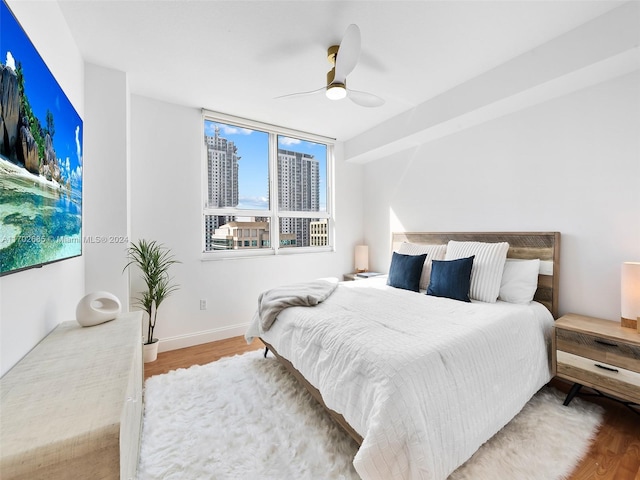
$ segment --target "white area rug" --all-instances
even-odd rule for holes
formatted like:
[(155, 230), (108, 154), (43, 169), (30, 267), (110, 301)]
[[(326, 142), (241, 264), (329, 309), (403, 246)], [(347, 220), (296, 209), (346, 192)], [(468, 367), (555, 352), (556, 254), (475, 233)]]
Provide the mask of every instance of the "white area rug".
[[(207, 364), (171, 372), (147, 379), (139, 480), (164, 479), (204, 480), (249, 479), (284, 480), (359, 479), (351, 463), (358, 447), (331, 419), (322, 408), (272, 356), (264, 360), (261, 350)], [(474, 455), (469, 461), (450, 476), (448, 480), (558, 480), (569, 474), (588, 448), (590, 441), (602, 419), (602, 408), (577, 398), (567, 407), (562, 406), (564, 395), (546, 386), (525, 407), (520, 414)]]

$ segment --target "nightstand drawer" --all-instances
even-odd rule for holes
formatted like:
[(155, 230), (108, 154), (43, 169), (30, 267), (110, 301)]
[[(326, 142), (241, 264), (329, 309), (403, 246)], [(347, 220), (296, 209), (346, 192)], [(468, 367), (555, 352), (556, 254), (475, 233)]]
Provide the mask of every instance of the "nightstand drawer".
[(636, 403), (640, 403), (640, 373), (606, 363), (602, 361), (594, 360), (562, 351), (557, 351), (557, 373), (561, 376), (582, 384), (596, 388), (610, 394), (620, 396)]
[(564, 329), (557, 329), (556, 334), (557, 350), (566, 352), (589, 358), (621, 367), (634, 372), (640, 373), (640, 346), (627, 343), (617, 340), (613, 340), (580, 332), (572, 331)]

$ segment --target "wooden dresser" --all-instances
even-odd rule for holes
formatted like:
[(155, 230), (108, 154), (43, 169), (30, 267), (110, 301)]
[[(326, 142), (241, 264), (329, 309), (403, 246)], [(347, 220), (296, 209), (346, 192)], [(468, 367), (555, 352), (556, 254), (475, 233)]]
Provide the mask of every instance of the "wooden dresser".
[(115, 320), (91, 327), (81, 327), (75, 320), (60, 324), (0, 380), (1, 403), (0, 418), (0, 476), (1, 480), (20, 479), (136, 479), (142, 419), (142, 396), (143, 380), (141, 312), (123, 313)]

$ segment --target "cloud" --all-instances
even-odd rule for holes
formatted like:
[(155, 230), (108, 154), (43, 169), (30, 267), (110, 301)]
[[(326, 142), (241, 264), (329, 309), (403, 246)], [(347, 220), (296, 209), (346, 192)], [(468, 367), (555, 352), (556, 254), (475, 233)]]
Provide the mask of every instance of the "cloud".
[(79, 138), (80, 127), (76, 125), (75, 134), (76, 151), (77, 155), (79, 164), (82, 164), (82, 157), (81, 146)]
[(64, 159), (58, 159), (59, 166), (61, 171), (61, 176), (68, 179), (71, 178), (70, 164), (70, 160), (68, 156)]
[(301, 143), (302, 143), (302, 141), (298, 139), (287, 137), (281, 136), (278, 138), (280, 146), (281, 145), (288, 146), (293, 145), (297, 145)]
[(70, 177), (71, 184), (74, 186), (80, 186), (81, 184), (82, 172), (82, 167), (78, 166), (75, 170), (71, 172)]
[(6, 58), (6, 66), (10, 68), (15, 72), (16, 71), (16, 67), (15, 60), (13, 56), (10, 51), (7, 51)]
[(219, 128), (222, 135), (250, 135), (254, 132), (252, 129), (239, 127), (237, 126), (214, 122), (209, 120), (204, 121), (205, 127), (205, 135), (210, 136), (214, 136), (216, 128)]
[(245, 209), (268, 210), (269, 206), (269, 198), (262, 196), (240, 196), (239, 201), (238, 208)]
[(223, 134), (230, 135), (250, 135), (253, 131), (250, 129), (243, 128), (239, 127), (236, 127), (224, 124), (218, 124), (221, 129)]

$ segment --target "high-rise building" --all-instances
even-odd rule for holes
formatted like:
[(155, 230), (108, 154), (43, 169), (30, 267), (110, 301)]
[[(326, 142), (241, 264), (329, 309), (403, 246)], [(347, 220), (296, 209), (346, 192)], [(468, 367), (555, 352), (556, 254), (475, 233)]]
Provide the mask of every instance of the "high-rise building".
[[(319, 211), (319, 162), (312, 155), (282, 149), (278, 149), (278, 172), (279, 210), (292, 211)], [(289, 217), (280, 219), (280, 234), (295, 234), (297, 246), (310, 246), (310, 227), (311, 219)]]
[(238, 162), (241, 158), (237, 153), (237, 148), (234, 143), (220, 136), (219, 127), (216, 126), (214, 136), (205, 136), (205, 140), (207, 147), (208, 177), (208, 206), (214, 208), (234, 206), (238, 206)]
[[(227, 207), (234, 207), (238, 205), (238, 162), (241, 158), (234, 143), (220, 136), (220, 129), (216, 126), (214, 136), (205, 135), (205, 141), (207, 149), (207, 182), (208, 194), (207, 199), (208, 207), (216, 208)], [(210, 240), (212, 235), (217, 228), (233, 220), (233, 216), (206, 215), (205, 220), (205, 250), (213, 249)]]

